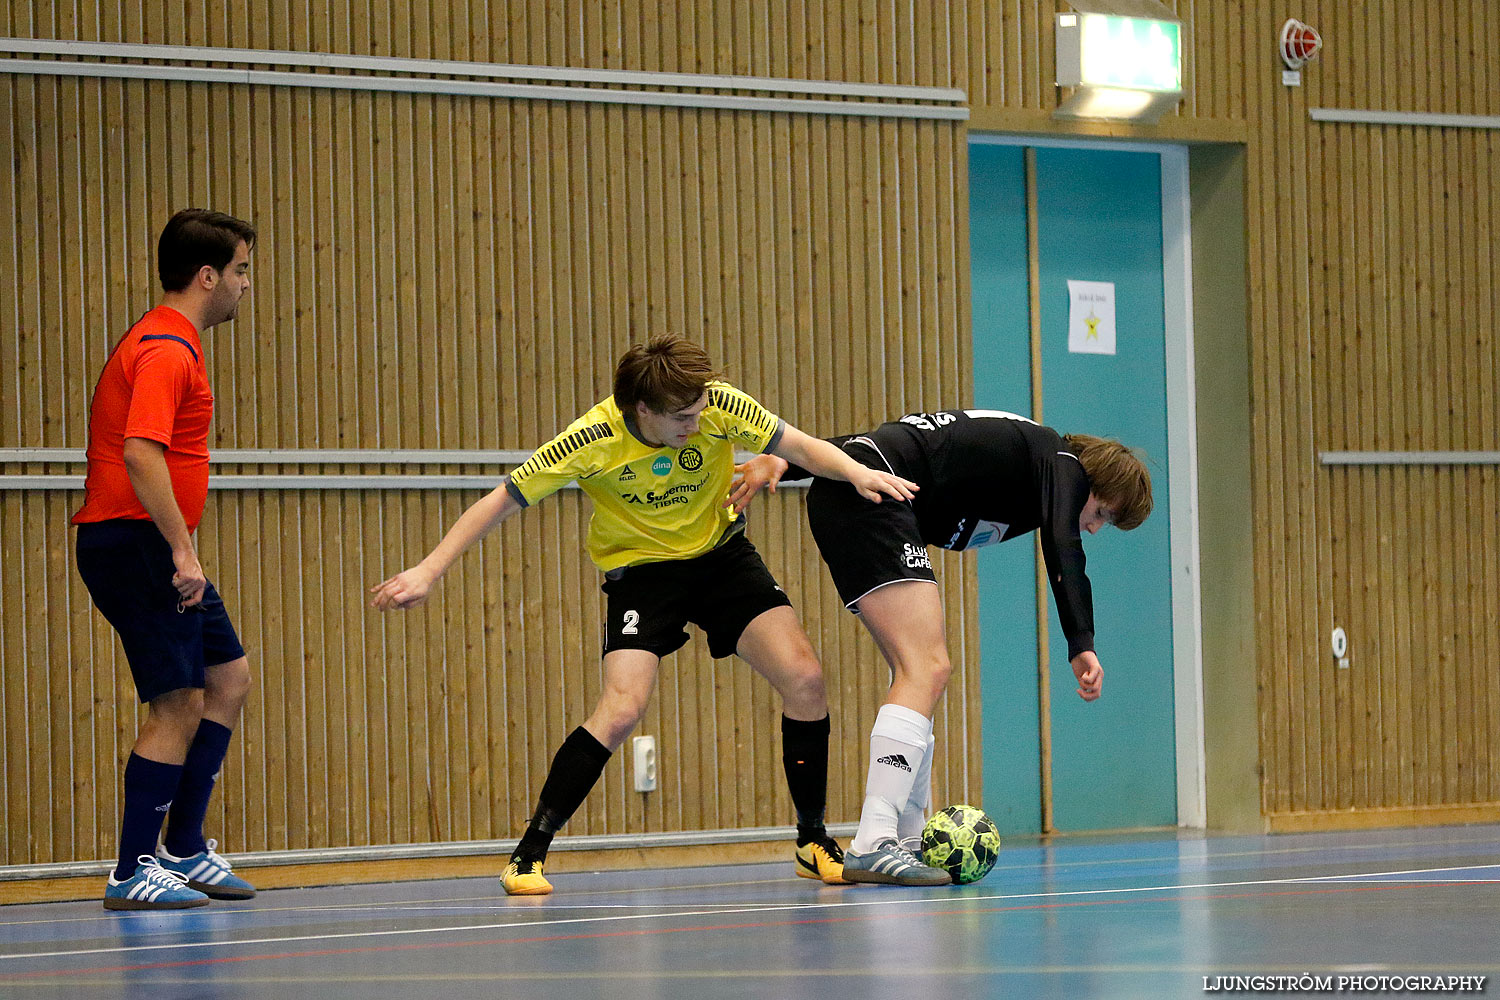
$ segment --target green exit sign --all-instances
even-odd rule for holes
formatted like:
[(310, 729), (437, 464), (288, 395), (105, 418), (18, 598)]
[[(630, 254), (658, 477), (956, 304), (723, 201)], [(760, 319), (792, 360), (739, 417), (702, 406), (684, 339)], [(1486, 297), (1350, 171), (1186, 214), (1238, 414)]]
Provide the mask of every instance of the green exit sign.
[(1057, 81), (1060, 86), (1078, 86), (1169, 93), (1181, 92), (1182, 77), (1181, 26), (1179, 22), (1089, 13), (1057, 14)]

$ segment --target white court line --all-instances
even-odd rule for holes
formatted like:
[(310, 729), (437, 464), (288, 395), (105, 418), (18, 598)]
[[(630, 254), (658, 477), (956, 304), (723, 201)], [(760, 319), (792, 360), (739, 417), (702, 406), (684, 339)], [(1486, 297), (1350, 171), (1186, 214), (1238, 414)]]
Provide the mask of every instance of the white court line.
[[(1073, 861), (1052, 860), (1045, 862), (1048, 869), (1058, 869), (1160, 862), (1189, 862), (1201, 867), (1210, 862), (1249, 857), (1282, 857), (1290, 855), (1311, 853), (1320, 854), (1372, 851), (1416, 847), (1446, 849), (1469, 848), (1500, 848), (1500, 840), (1491, 833), (1476, 839), (1448, 838), (1434, 840), (1422, 839), (1394, 842), (1377, 841), (1329, 846), (1318, 844), (1270, 848), (1266, 847), (1245, 850), (1207, 851), (1197, 854), (1183, 852), (1116, 858), (1096, 858)], [(995, 871), (1035, 869), (1037, 862), (996, 866)], [(1045, 850), (1034, 845), (1026, 844), (1013, 848), (1016, 852)], [(1052, 851), (1091, 845), (1053, 845)], [(1191, 844), (1193, 840), (1169, 841), (1173, 844)]]
[(940, 903), (950, 905), (989, 901), (1004, 901), (1160, 892), (1328, 882), (1354, 878), (1373, 879), (1385, 876), (1428, 875), (1451, 871), (1471, 871), (1486, 868), (1500, 869), (1500, 865), (1468, 866), (1212, 883), (1184, 884), (1012, 894), (995, 894), (957, 897), (941, 896), (860, 901), (757, 905), (735, 909), (698, 910), (664, 914), (657, 913), (507, 922), (452, 926), (367, 931), (100, 948), (0, 954), (0, 961), (107, 954), (135, 954), (154, 951), (182, 951), (195, 948), (225, 948), (236, 946), (358, 939), (422, 934), (466, 932), (616, 922), (683, 917), (786, 912), (804, 910)]
[[(781, 903), (753, 904), (742, 901), (721, 903), (700, 902), (693, 903), (550, 903), (545, 907), (548, 911), (565, 910), (662, 910), (661, 916), (673, 916), (672, 909), (678, 907), (711, 907), (742, 908), (753, 905), (787, 906), (812, 905), (830, 905), (821, 903), (815, 904)], [(443, 905), (412, 902), (382, 904), (377, 914), (411, 911), (484, 911), (527, 912), (512, 904), (449, 904)], [(314, 912), (325, 913), (355, 912), (371, 914), (370, 908), (361, 904), (319, 906)], [(265, 912), (247, 909), (238, 912), (248, 913)]]

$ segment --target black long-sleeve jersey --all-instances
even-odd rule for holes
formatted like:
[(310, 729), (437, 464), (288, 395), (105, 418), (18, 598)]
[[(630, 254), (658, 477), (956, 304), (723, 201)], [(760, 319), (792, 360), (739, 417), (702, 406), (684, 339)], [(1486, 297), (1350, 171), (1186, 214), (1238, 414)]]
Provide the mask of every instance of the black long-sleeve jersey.
[[(916, 483), (920, 488), (913, 505), (925, 543), (959, 551), (1004, 541), (1039, 529), (1044, 560), (1071, 658), (1095, 646), (1091, 585), (1086, 575), (1079, 520), (1090, 493), (1090, 483), (1077, 457), (1069, 450), (1057, 432), (1018, 415), (994, 410), (956, 410), (906, 415), (867, 434), (829, 439), (841, 446), (857, 441), (878, 453), (894, 473)], [(808, 478), (807, 471), (792, 467), (784, 479)]]

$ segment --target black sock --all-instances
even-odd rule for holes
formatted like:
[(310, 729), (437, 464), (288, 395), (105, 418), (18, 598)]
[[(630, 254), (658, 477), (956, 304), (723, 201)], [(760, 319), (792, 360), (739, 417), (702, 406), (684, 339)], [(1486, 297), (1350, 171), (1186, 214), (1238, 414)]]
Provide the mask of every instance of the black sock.
[(782, 715), (783, 761), (790, 793), (797, 815), (798, 847), (825, 835), (824, 825), (827, 791), (827, 776), (830, 721), (828, 715), (816, 721), (801, 721)]
[(206, 718), (201, 720), (195, 737), (188, 750), (175, 797), (168, 815), (163, 844), (173, 857), (185, 858), (206, 850), (203, 827), (209, 801), (224, 760), (232, 734), (230, 728)]
[(119, 856), (115, 874), (116, 880), (123, 880), (135, 874), (139, 856), (154, 856), (157, 848), (157, 837), (179, 783), (183, 765), (162, 763), (132, 753), (127, 761), (124, 773), (124, 795)]
[(540, 795), (536, 812), (512, 855), (514, 859), (544, 860), (555, 832), (563, 826), (581, 804), (598, 780), (606, 763), (613, 754), (581, 725), (570, 734), (556, 753)]

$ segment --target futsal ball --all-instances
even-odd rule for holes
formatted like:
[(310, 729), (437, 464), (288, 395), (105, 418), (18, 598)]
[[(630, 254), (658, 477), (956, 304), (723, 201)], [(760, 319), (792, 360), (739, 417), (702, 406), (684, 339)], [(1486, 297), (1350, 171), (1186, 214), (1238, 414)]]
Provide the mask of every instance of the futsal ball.
[(947, 807), (930, 818), (924, 828), (922, 836), (923, 860), (925, 864), (949, 872), (955, 884), (973, 883), (987, 875), (996, 864), (1001, 839), (993, 821), (980, 809), (970, 805), (961, 804)]

